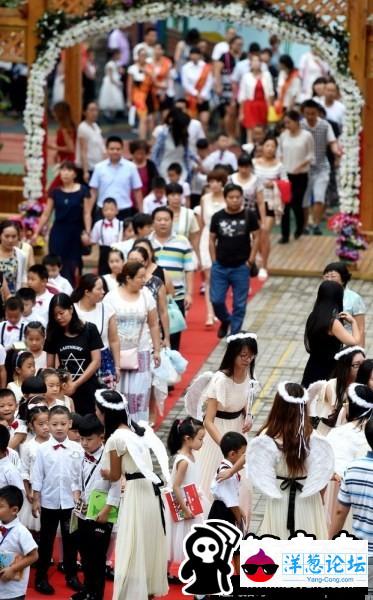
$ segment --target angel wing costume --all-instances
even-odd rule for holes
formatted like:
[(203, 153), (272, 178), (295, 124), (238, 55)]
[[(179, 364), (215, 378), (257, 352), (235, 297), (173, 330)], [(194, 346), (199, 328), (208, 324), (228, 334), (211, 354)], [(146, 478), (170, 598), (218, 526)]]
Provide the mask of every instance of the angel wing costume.
[[(105, 447), (105, 452), (115, 451), (121, 459), (122, 474), (126, 479), (124, 496), (119, 515), (116, 545), (116, 556), (120, 558), (116, 563), (113, 600), (125, 600), (132, 598), (139, 600), (148, 600), (149, 595), (162, 596), (168, 592), (167, 572), (167, 547), (164, 523), (163, 508), (160, 493), (161, 480), (153, 471), (150, 449), (154, 452), (161, 467), (163, 478), (168, 481), (170, 477), (167, 453), (163, 443), (145, 423), (139, 422), (147, 430), (142, 438), (129, 429), (119, 428), (109, 438)], [(154, 548), (153, 540), (156, 540), (156, 552)]]
[(270, 534), (282, 539), (287, 539), (295, 530), (303, 530), (310, 534), (314, 534), (317, 539), (328, 539), (327, 524), (320, 491), (326, 486), (334, 472), (334, 460), (333, 451), (328, 441), (314, 432), (310, 440), (310, 451), (306, 463), (306, 475), (290, 479), (283, 453), (273, 439), (264, 434), (253, 439), (248, 445), (246, 459), (246, 472), (253, 485), (267, 496), (264, 518), (258, 535)]

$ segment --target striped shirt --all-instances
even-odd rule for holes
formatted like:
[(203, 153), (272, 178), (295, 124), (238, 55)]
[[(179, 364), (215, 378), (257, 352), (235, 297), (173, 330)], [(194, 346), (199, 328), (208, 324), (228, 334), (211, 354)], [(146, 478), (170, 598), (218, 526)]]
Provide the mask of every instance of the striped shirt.
[(181, 235), (176, 235), (172, 234), (170, 238), (162, 244), (156, 237), (153, 232), (149, 237), (155, 252), (157, 264), (169, 273), (175, 290), (175, 300), (183, 300), (185, 295), (185, 272), (193, 271), (194, 267), (192, 255), (192, 248), (188, 239)]
[(315, 126), (312, 128), (304, 118), (301, 122), (301, 127), (305, 130), (312, 134), (314, 139), (315, 163), (311, 165), (311, 172), (323, 170), (330, 170), (330, 167), (327, 156), (328, 145), (336, 140), (332, 127), (326, 120), (318, 118)]
[(338, 500), (346, 506), (350, 506), (352, 511), (352, 531), (359, 539), (368, 539), (368, 547), (369, 555), (373, 555), (373, 451), (368, 451), (367, 455), (352, 462), (346, 472), (339, 491)]

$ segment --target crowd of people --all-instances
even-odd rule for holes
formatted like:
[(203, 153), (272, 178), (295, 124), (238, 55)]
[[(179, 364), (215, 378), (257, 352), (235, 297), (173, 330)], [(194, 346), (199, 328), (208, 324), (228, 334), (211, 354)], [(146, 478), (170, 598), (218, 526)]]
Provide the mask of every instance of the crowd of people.
[[(177, 583), (185, 536), (203, 517), (220, 518), (249, 531), (253, 485), (268, 497), (261, 532), (286, 538), (300, 528), (324, 540), (340, 531), (352, 506), (352, 524), (346, 524), (359, 538), (370, 538), (369, 485), (372, 446), (373, 364), (365, 355), (365, 305), (359, 295), (347, 287), (350, 275), (342, 263), (327, 264), (314, 307), (305, 326), (305, 346), (310, 355), (301, 383), (281, 382), (265, 424), (253, 440), (247, 439), (253, 423), (252, 405), (259, 386), (254, 371), (260, 345), (255, 334), (242, 331), (251, 277), (267, 278), (273, 224), (281, 224), (281, 244), (290, 241), (290, 208), (295, 213), (295, 239), (308, 233), (319, 235), (326, 199), (337, 190), (337, 171), (344, 110), (330, 72), (314, 51), (306, 52), (296, 69), (290, 56), (279, 54), (279, 40), (273, 37), (269, 49), (252, 44), (244, 54), (243, 40), (232, 27), (212, 50), (195, 29), (177, 44), (173, 58), (166, 55), (153, 26), (146, 30), (143, 41), (130, 50), (124, 30), (114, 30), (109, 37), (110, 56), (96, 103), (94, 51), (85, 52), (85, 117), (76, 129), (68, 103), (58, 98), (53, 108), (58, 127), (54, 149), (60, 170), (50, 186), (44, 210), (31, 241), (48, 232), (49, 251), (38, 265), (18, 221), (0, 222), (0, 271), (2, 320), (0, 324), (0, 528), (2, 550), (17, 553), (21, 558), (0, 572), (0, 597), (25, 598), (30, 565), (36, 562), (36, 589), (47, 596), (55, 593), (48, 576), (58, 524), (62, 541), (61, 566), (74, 600), (101, 600), (114, 554), (114, 600), (136, 598), (142, 600), (166, 594), (169, 584)], [(179, 346), (197, 283), (205, 298), (205, 327), (210, 328), (219, 320), (218, 338), (226, 338), (227, 346), (219, 371), (191, 384), (186, 399), (187, 417), (174, 422), (167, 437), (169, 454), (176, 457), (170, 474), (168, 452), (152, 428), (159, 409), (160, 375), (164, 353), (180, 361)], [(118, 134), (104, 138), (98, 122), (100, 109), (111, 119), (127, 108), (140, 136), (127, 145)], [(168, 509), (164, 512), (160, 494), (165, 482), (182, 516), (177, 523)], [(195, 516), (183, 493), (185, 485), (194, 485), (204, 511)], [(99, 251), (92, 272), (83, 272), (83, 258), (95, 245)], [(164, 482), (154, 471), (150, 451), (156, 455)], [(232, 311), (226, 304), (229, 287), (233, 293)], [(361, 462), (368, 474), (357, 482)], [(214, 123), (218, 134), (212, 142), (209, 134)], [(85, 584), (79, 579), (78, 558), (82, 566)], [(163, 402), (167, 392), (167, 380), (162, 383)], [(63, 62), (56, 76), (62, 76)]]

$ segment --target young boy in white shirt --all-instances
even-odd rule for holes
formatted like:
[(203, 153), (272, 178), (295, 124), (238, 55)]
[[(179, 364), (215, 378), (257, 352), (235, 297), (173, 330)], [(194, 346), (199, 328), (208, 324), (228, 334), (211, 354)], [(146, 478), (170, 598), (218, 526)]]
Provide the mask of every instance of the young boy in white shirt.
[[(121, 488), (121, 481), (111, 482), (103, 479), (100, 470), (109, 466), (104, 464), (104, 447), (103, 443), (104, 433), (103, 426), (94, 414), (88, 414), (80, 418), (79, 430), (84, 456), (81, 467), (81, 474), (82, 486), (80, 511), (81, 515), (78, 521), (78, 544), (83, 568), (85, 589), (87, 593), (85, 599), (102, 600), (104, 596), (106, 564), (106, 558), (112, 532), (113, 524), (107, 521), (112, 507), (119, 507)], [(84, 518), (91, 493), (95, 490), (107, 492), (107, 502), (95, 520)]]
[(220, 134), (216, 141), (217, 149), (211, 153), (203, 160), (202, 165), (205, 172), (207, 174), (213, 170), (217, 165), (221, 165), (225, 166), (229, 169), (231, 173), (236, 172), (238, 167), (236, 155), (228, 149), (230, 142), (229, 138), (224, 134)]
[(62, 267), (62, 261), (60, 257), (56, 255), (49, 254), (43, 258), (42, 264), (45, 266), (48, 272), (48, 283), (60, 293), (65, 293), (70, 296), (73, 290), (73, 289), (69, 281), (64, 277), (60, 274)]
[(175, 162), (170, 164), (167, 170), (168, 183), (178, 183), (183, 189), (182, 197), (181, 202), (183, 206), (190, 207), (190, 196), (191, 192), (189, 183), (181, 179), (182, 172), (182, 168), (180, 164)]
[(30, 567), (38, 558), (37, 544), (28, 530), (19, 520), (18, 515), (22, 507), (24, 499), (22, 492), (15, 485), (7, 485), (0, 488), (0, 539), (1, 551), (12, 553), (18, 557), (11, 565), (1, 570), (0, 579), (0, 595), (1, 599), (18, 600), (24, 600), (26, 596), (26, 592), (28, 584), (30, 571)]
[(123, 222), (117, 218), (118, 212), (118, 208), (116, 200), (113, 198), (106, 198), (103, 202), (102, 209), (103, 219), (98, 220), (94, 225), (90, 235), (91, 243), (99, 245), (99, 260), (98, 271), (99, 275), (104, 275), (109, 273), (110, 271), (108, 264), (108, 257), (111, 247), (122, 239), (123, 226)]
[(43, 324), (48, 322), (49, 305), (53, 295), (47, 288), (48, 280), (48, 272), (45, 266), (39, 264), (35, 264), (28, 269), (27, 278), (27, 285), (35, 291), (36, 297), (35, 314), (42, 323)]
[(23, 318), (23, 314), (24, 306), (22, 301), (19, 297), (15, 296), (7, 299), (5, 303), (5, 320), (0, 323), (0, 343), (5, 349), (7, 351), (13, 347), (14, 343), (23, 341), (26, 324)]
[(152, 191), (144, 198), (143, 203), (143, 213), (151, 215), (154, 209), (160, 206), (165, 206), (167, 203), (167, 198), (165, 193), (166, 187), (166, 182), (164, 178), (160, 177), (157, 177), (152, 180), (151, 187)]
[(54, 589), (48, 581), (48, 571), (51, 561), (54, 542), (58, 525), (60, 523), (62, 538), (64, 571), (67, 585), (75, 591), (81, 591), (82, 586), (77, 577), (76, 550), (75, 534), (70, 534), (70, 522), (72, 510), (79, 499), (81, 486), (80, 479), (80, 469), (83, 451), (80, 445), (68, 439), (68, 434), (71, 423), (71, 414), (65, 406), (58, 405), (51, 408), (49, 415), (49, 426), (51, 438), (37, 449), (31, 483), (33, 494), (33, 502), (32, 511), (35, 518), (40, 514), (41, 522), (39, 550), (39, 559), (36, 572), (36, 590), (40, 593), (50, 595), (54, 593)]
[[(36, 309), (36, 294), (34, 290), (28, 287), (21, 287), (16, 293), (15, 297), (21, 299), (23, 304), (23, 308), (22, 319), (25, 324), (26, 325), (32, 321), (36, 321), (40, 319), (40, 315), (37, 314)], [(45, 322), (41, 323), (46, 326)]]

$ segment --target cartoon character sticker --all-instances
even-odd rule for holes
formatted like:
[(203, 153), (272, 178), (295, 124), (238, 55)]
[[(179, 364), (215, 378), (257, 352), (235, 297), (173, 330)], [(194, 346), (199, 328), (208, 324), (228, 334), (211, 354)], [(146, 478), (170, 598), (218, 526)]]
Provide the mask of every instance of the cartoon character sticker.
[(241, 567), (248, 579), (254, 582), (264, 582), (268, 581), (273, 577), (279, 567), (261, 548), (258, 553), (248, 558), (245, 563)]
[(182, 590), (184, 594), (198, 595), (215, 594), (230, 595), (233, 590), (231, 579), (233, 572), (232, 559), (233, 553), (237, 548), (242, 536), (240, 530), (225, 521), (212, 519), (205, 521), (203, 525), (194, 525), (184, 540), (184, 551), (185, 559), (179, 567), (179, 579), (186, 584)]

